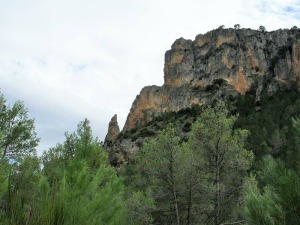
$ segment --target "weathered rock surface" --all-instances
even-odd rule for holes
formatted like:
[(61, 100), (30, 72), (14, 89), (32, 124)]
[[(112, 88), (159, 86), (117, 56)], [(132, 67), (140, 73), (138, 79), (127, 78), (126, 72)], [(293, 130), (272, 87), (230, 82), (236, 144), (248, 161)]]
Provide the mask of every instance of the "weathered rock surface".
[[(194, 104), (211, 104), (215, 99), (226, 98), (234, 98), (239, 94), (243, 95), (252, 88), (256, 94), (256, 101), (260, 102), (260, 93), (264, 87), (268, 90), (269, 96), (278, 90), (288, 88), (291, 82), (295, 81), (299, 83), (300, 79), (300, 29), (283, 30), (279, 30), (271, 32), (264, 32), (248, 29), (216, 29), (203, 35), (201, 34), (197, 35), (194, 41), (181, 38), (177, 39), (165, 55), (164, 78), (164, 83), (162, 87), (156, 86), (144, 87), (133, 103), (122, 133), (142, 126), (164, 112), (175, 111), (192, 106)], [(128, 143), (120, 139), (107, 149), (118, 164), (122, 163), (130, 158), (138, 148), (135, 142)]]
[(117, 120), (117, 115), (114, 115), (109, 123), (108, 132), (106, 136), (104, 141), (105, 145), (105, 147), (108, 147), (112, 145), (115, 141), (120, 133), (120, 131)]

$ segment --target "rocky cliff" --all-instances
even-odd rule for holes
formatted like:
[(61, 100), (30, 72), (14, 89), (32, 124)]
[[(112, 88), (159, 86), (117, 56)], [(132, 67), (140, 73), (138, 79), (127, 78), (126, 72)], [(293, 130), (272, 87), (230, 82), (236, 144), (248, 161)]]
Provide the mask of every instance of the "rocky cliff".
[[(139, 147), (140, 141), (126, 138), (127, 134), (141, 128), (164, 112), (178, 111), (196, 104), (202, 105), (210, 104), (216, 99), (225, 99), (234, 100), (237, 95), (244, 95), (250, 90), (255, 92), (255, 101), (259, 104), (262, 90), (266, 89), (270, 96), (278, 90), (289, 88), (292, 82), (300, 82), (300, 30), (296, 28), (266, 32), (247, 29), (224, 29), (220, 28), (204, 34), (198, 34), (194, 41), (181, 38), (177, 39), (165, 54), (164, 79), (164, 86), (150, 86), (143, 88), (134, 101), (122, 132), (112, 139), (108, 138), (104, 141), (106, 148), (109, 152), (111, 161), (115, 165), (119, 165), (132, 157)], [(109, 131), (113, 129), (110, 124)]]
[(107, 134), (104, 141), (105, 145), (104, 147), (107, 148), (113, 144), (117, 138), (120, 133), (119, 125), (118, 124), (117, 119), (117, 115), (114, 115), (109, 123), (108, 133)]

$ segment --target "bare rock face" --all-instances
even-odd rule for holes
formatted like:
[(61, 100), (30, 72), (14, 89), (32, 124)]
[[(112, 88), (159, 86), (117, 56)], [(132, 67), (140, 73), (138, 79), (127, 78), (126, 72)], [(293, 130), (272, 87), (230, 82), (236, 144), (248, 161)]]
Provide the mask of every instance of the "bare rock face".
[(164, 112), (174, 111), (178, 111), (183, 108), (187, 108), (194, 104), (200, 104), (200, 95), (194, 91), (190, 90), (190, 87), (186, 86), (180, 86), (175, 89), (171, 86), (165, 86), (161, 87), (155, 86), (149, 86), (142, 89), (141, 93), (137, 96), (133, 104), (129, 114), (123, 130), (126, 131), (138, 127), (142, 126), (153, 119), (153, 118), (158, 116)]
[(104, 146), (107, 147), (111, 146), (115, 141), (120, 133), (120, 131), (117, 120), (117, 115), (115, 114), (112, 118), (110, 122), (109, 123), (108, 132), (105, 138), (104, 142)]
[[(264, 32), (248, 29), (216, 29), (203, 35), (201, 34), (197, 35), (194, 41), (181, 38), (177, 39), (165, 54), (164, 78), (164, 82), (163, 86), (150, 86), (143, 88), (134, 101), (122, 132), (127, 132), (133, 129), (143, 126), (154, 118), (165, 112), (178, 111), (185, 108), (190, 107), (194, 104), (211, 104), (215, 99), (226, 98), (233, 98), (239, 94), (243, 95), (252, 88), (256, 94), (256, 101), (260, 102), (260, 94), (264, 87), (268, 90), (270, 96), (278, 90), (287, 89), (292, 82), (300, 82), (300, 29), (288, 29), (269, 32)], [(123, 149), (119, 156), (119, 162), (123, 162), (131, 158), (126, 156), (127, 152), (131, 152), (130, 154), (138, 149), (134, 142), (125, 144), (120, 139), (114, 147), (108, 150), (113, 152), (117, 149)], [(112, 136), (108, 133), (108, 137)]]

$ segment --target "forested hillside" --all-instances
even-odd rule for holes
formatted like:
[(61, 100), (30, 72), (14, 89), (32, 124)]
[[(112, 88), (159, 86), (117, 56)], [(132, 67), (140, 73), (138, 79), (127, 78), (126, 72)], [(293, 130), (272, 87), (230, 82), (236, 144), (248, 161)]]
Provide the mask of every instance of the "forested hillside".
[(295, 27), (290, 30), (280, 30), (268, 33), (263, 29), (256, 31), (248, 29), (225, 29), (221, 27), (204, 35), (198, 35), (194, 41), (178, 39), (166, 53), (165, 70), (165, 82), (162, 87), (152, 86), (144, 88), (134, 102), (124, 128), (120, 131), (115, 115), (110, 122), (107, 136), (103, 142), (93, 135), (89, 119), (79, 122), (76, 132), (65, 132), (65, 141), (45, 151), (40, 158), (35, 153), (39, 142), (34, 120), (28, 117), (28, 112), (23, 102), (19, 101), (10, 106), (1, 93), (0, 98), (0, 224), (7, 225), (93, 225), (109, 224), (114, 225), (214, 225), (244, 224), (253, 225), (300, 225), (300, 94), (299, 90), (300, 70), (300, 30)]
[[(28, 118), (24, 103), (16, 102), (11, 108), (5, 101), (4, 95), (1, 99), (1, 165), (0, 175), (1, 183), (0, 190), (1, 224), (158, 224), (299, 224), (300, 216), (300, 178), (299, 174), (300, 118), (299, 92), (295, 89), (279, 93), (270, 98), (265, 99), (259, 107), (251, 103), (251, 95), (241, 96), (235, 106), (221, 101), (209, 107), (194, 107), (180, 112), (166, 115), (158, 120), (164, 127), (144, 143), (139, 152), (127, 165), (117, 170), (109, 165), (107, 154), (103, 149), (98, 139), (93, 137), (88, 119), (79, 123), (77, 132), (65, 134), (65, 142), (50, 149), (40, 157), (36, 156), (34, 149), (38, 142), (34, 129), (34, 121)], [(179, 122), (182, 117), (192, 122), (188, 129)], [(9, 124), (15, 125), (6, 130)], [(189, 136), (183, 135), (190, 130)]]

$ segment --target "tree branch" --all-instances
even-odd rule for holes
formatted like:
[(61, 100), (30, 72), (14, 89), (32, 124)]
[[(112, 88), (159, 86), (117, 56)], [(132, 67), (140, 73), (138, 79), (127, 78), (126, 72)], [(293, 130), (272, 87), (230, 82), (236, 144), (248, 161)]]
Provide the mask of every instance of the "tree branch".
[(241, 220), (239, 221), (228, 223), (223, 223), (219, 225), (228, 225), (239, 224), (247, 222), (245, 220)]

